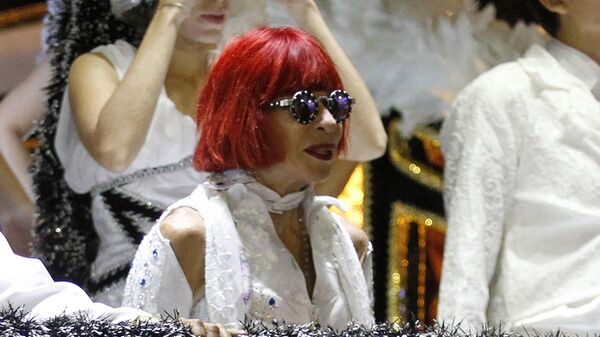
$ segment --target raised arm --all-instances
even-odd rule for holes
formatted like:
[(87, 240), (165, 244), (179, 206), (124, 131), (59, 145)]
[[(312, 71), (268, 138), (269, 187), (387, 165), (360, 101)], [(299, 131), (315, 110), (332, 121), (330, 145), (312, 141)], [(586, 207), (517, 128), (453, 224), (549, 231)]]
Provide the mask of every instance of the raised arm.
[(101, 166), (113, 171), (124, 171), (136, 157), (144, 142), (148, 132), (161, 89), (166, 77), (180, 24), (188, 13), (193, 0), (181, 0), (185, 8), (179, 6), (167, 5), (171, 0), (161, 0), (139, 48), (130, 66), (123, 79), (119, 80), (115, 69), (102, 55), (92, 53), (84, 54), (73, 62), (69, 78), (69, 97), (78, 134), (87, 150)]
[(356, 99), (350, 121), (349, 138), (349, 145), (347, 153), (335, 164), (332, 175), (325, 181), (317, 185), (316, 189), (318, 193), (336, 196), (342, 191), (357, 162), (368, 161), (379, 157), (385, 152), (387, 141), (387, 136), (382, 124), (379, 112), (373, 99), (367, 87), (361, 77), (332, 34), (322, 16), (318, 7), (313, 0), (278, 0), (293, 18), (297, 20), (299, 26), (316, 36), (320, 41), (336, 65), (345, 87), (349, 94)]

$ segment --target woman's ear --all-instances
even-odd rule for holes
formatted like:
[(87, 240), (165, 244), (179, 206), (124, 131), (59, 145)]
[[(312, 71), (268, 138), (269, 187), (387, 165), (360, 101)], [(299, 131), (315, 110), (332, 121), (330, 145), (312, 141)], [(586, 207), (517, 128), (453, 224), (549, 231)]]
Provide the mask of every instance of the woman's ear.
[(539, 1), (544, 7), (550, 11), (559, 15), (563, 15), (569, 12), (569, 0), (539, 0)]

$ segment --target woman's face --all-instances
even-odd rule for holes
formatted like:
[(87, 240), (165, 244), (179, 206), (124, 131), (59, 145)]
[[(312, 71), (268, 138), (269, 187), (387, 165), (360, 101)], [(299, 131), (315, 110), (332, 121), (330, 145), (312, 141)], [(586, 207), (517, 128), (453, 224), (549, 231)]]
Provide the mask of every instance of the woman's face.
[[(280, 108), (268, 112), (275, 128), (274, 133), (281, 140), (282, 148), (285, 152), (285, 158), (283, 162), (276, 164), (274, 168), (278, 171), (288, 175), (290, 181), (295, 183), (299, 187), (324, 180), (330, 174), (334, 160), (339, 156), (337, 150), (343, 131), (343, 123), (338, 123), (324, 105), (320, 103), (317, 117), (310, 124), (301, 124), (294, 119), (289, 111), (289, 107)], [(317, 96), (327, 96), (329, 92), (313, 92)]]
[(218, 43), (222, 36), (229, 5), (227, 0), (197, 0), (188, 17), (183, 22), (180, 28), (179, 33), (189, 41), (199, 43), (213, 44)]

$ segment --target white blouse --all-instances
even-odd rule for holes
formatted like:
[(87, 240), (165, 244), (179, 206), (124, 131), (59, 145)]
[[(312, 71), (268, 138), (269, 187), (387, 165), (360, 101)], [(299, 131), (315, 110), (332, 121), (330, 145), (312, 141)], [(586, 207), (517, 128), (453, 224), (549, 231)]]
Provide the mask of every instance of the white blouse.
[(197, 210), (206, 221), (205, 295), (198, 303), (192, 303), (192, 291), (169, 243), (161, 234), (157, 224), (146, 237), (140, 246), (127, 282), (123, 304), (159, 314), (177, 309), (182, 317), (200, 318), (208, 321), (229, 324), (243, 321), (245, 317), (262, 320), (267, 324), (273, 319), (290, 323), (304, 323), (314, 321), (343, 330), (350, 319), (367, 325), (373, 322), (371, 307), (371, 275), (370, 251), (365, 265), (361, 266), (349, 236), (325, 207), (333, 198), (313, 196), (310, 190), (300, 196), (306, 216), (316, 275), (316, 280), (312, 301), (309, 296), (302, 270), (277, 235), (263, 198), (265, 187), (255, 182), (245, 174), (239, 175), (235, 172), (234, 182), (215, 185), (208, 183), (199, 186), (191, 196), (171, 206), (161, 219), (175, 208), (186, 206)]
[(523, 59), (499, 66), (478, 78), (459, 96), (442, 132), (442, 147), (445, 157), (445, 196), (448, 224), (438, 314), (439, 320), (462, 320), (464, 325), (478, 328), (482, 322), (501, 323), (508, 327), (525, 325), (543, 330), (561, 327), (566, 332), (600, 331), (600, 175), (600, 103), (592, 93), (600, 78), (600, 66), (583, 54), (554, 40), (547, 50), (537, 45), (532, 47)]
[[(109, 171), (98, 164), (85, 148), (77, 132), (71, 111), (68, 93), (64, 96), (60, 114), (55, 142), (56, 151), (65, 169), (65, 178), (70, 187), (77, 193), (86, 193), (96, 186), (111, 181), (116, 178), (150, 167), (156, 167), (179, 162), (192, 154), (197, 141), (196, 125), (193, 118), (178, 111), (163, 87), (161, 91), (146, 139), (137, 156), (126, 170), (120, 173)], [(114, 44), (97, 47), (92, 52), (101, 54), (110, 61), (114, 67), (119, 79), (123, 78), (133, 59), (136, 51), (133, 46), (122, 40), (118, 40)], [(168, 201), (169, 197), (154, 196), (165, 201), (169, 205), (174, 201)]]

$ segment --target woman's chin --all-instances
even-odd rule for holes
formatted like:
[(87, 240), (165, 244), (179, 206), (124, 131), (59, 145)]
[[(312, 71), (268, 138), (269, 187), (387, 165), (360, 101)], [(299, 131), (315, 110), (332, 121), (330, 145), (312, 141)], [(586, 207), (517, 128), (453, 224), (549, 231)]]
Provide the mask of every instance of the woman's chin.
[(221, 30), (210, 31), (196, 32), (186, 31), (184, 30), (179, 33), (184, 39), (190, 43), (199, 44), (213, 45), (217, 45), (222, 39), (223, 35)]

